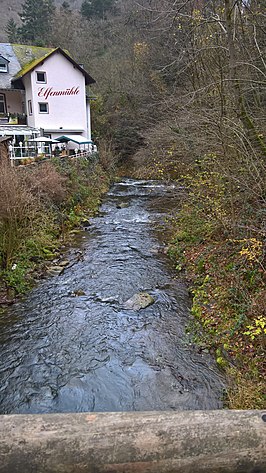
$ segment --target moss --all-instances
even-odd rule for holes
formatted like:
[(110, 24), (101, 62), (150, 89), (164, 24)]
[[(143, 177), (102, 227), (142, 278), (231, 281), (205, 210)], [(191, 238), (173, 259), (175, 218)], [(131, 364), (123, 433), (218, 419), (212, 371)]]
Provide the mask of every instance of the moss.
[[(28, 45), (12, 44), (13, 50), (21, 66), (21, 70), (16, 74), (15, 78), (19, 78), (23, 76), (34, 68), (48, 57), (55, 52), (57, 48), (47, 48), (35, 46)], [(64, 50), (67, 54), (71, 57), (68, 51)]]
[(18, 78), (24, 75), (52, 54), (55, 50), (55, 48), (46, 48), (34, 46), (22, 45), (16, 44), (12, 44), (13, 50), (22, 68), (15, 77)]

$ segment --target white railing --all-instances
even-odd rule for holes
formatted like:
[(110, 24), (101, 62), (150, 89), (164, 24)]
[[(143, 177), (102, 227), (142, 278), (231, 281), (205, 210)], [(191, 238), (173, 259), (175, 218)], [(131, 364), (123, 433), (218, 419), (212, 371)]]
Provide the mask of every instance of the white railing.
[(79, 151), (72, 154), (68, 152), (58, 154), (56, 153), (51, 153), (51, 149), (50, 146), (43, 146), (41, 152), (34, 147), (13, 147), (10, 150), (10, 160), (13, 167), (15, 161), (29, 160), (29, 163), (21, 163), (24, 164), (29, 164), (33, 159), (39, 161), (52, 158), (52, 157), (56, 157), (64, 159), (65, 158), (88, 158), (94, 156), (95, 152), (89, 150)]
[(17, 159), (34, 158), (38, 156), (43, 156), (47, 155), (51, 156), (51, 150), (50, 146), (43, 146), (40, 151), (34, 147), (12, 146), (12, 149), (10, 146), (10, 159), (16, 160)]
[(97, 152), (86, 150), (84, 151), (83, 151), (73, 154), (71, 154), (67, 157), (74, 158), (84, 158), (84, 157), (86, 158), (94, 156), (96, 153)]

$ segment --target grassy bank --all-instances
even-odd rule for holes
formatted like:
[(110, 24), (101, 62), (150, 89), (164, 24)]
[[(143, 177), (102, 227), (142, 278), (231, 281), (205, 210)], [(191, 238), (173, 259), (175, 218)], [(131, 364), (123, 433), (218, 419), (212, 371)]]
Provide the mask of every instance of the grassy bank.
[(208, 349), (215, 354), (217, 363), (225, 372), (228, 378), (228, 390), (226, 404), (229, 408), (240, 409), (250, 409), (265, 408), (266, 404), (264, 386), (265, 373), (266, 293), (265, 235), (261, 215), (263, 208), (262, 197), (253, 186), (249, 195), (241, 185), (232, 186), (232, 182), (224, 171), (220, 171), (216, 164), (216, 160), (211, 157), (193, 165), (188, 174), (181, 179), (187, 190), (186, 196), (177, 215), (172, 216), (173, 236), (169, 252), (178, 271), (184, 271), (189, 282), (192, 298), (192, 312), (195, 321), (191, 329), (195, 339), (204, 349)]
[(215, 354), (217, 363), (226, 372), (229, 387), (226, 403), (229, 408), (240, 409), (257, 409), (265, 407), (264, 386), (265, 372), (263, 367), (265, 354), (265, 282), (263, 273), (264, 269), (261, 264), (261, 242), (254, 238), (246, 239), (228, 239), (209, 237), (202, 241), (198, 227), (194, 233), (190, 229), (188, 234), (188, 225), (182, 209), (169, 253), (174, 260), (176, 267), (178, 271), (185, 270), (192, 296), (192, 313), (194, 317), (194, 324), (189, 329), (193, 334), (195, 340), (199, 345)]
[(174, 212), (169, 212), (168, 223), (171, 227), (171, 239), (169, 253), (177, 271), (185, 275), (191, 292), (194, 323), (187, 328), (196, 343), (204, 349), (213, 353), (219, 366), (225, 373), (228, 379), (228, 390), (224, 405), (235, 409), (257, 409), (266, 407), (265, 389), (266, 301), (265, 191), (266, 173), (263, 155), (251, 156), (232, 152), (207, 154), (198, 160), (182, 162), (175, 154), (172, 147), (170, 151), (166, 149), (163, 159), (153, 159), (152, 149), (148, 154), (151, 158), (142, 163), (143, 169), (135, 167), (138, 177), (165, 179), (171, 178), (184, 187), (184, 192)]
[(16, 168), (11, 168), (8, 164), (2, 163), (0, 173), (0, 302), (4, 303), (14, 299), (18, 294), (25, 293), (34, 283), (38, 270), (43, 268), (47, 260), (55, 258), (59, 248), (69, 240), (72, 228), (80, 226), (90, 218), (98, 208), (103, 193), (107, 191), (113, 171), (108, 165), (108, 157), (104, 156), (103, 161), (97, 157), (90, 161), (83, 159), (66, 159), (62, 160), (56, 159), (36, 165)]

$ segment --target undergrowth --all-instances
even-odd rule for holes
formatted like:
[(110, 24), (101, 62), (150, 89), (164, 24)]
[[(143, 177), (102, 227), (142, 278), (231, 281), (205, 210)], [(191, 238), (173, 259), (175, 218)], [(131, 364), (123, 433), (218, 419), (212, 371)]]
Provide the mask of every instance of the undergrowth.
[(266, 281), (265, 236), (262, 224), (256, 213), (258, 207), (258, 215), (263, 211), (263, 196), (257, 201), (258, 196), (256, 187), (244, 200), (241, 186), (231, 187), (227, 176), (217, 168), (215, 159), (209, 156), (203, 165), (195, 165), (190, 174), (182, 177), (187, 186), (187, 197), (178, 214), (172, 218), (173, 236), (169, 251), (177, 271), (185, 270), (192, 296), (192, 312), (196, 326), (198, 321), (203, 329), (198, 341), (205, 344), (215, 355), (217, 363), (225, 372), (228, 379), (227, 407), (237, 409), (261, 409), (266, 407), (266, 399), (264, 393), (266, 333)]
[(81, 225), (93, 215), (99, 206), (102, 194), (107, 191), (111, 176), (106, 164), (109, 158), (105, 156), (105, 170), (97, 156), (91, 161), (84, 159), (57, 159), (37, 165), (18, 168), (11, 168), (9, 163), (2, 162), (0, 172), (0, 276), (1, 280), (0, 291), (0, 299), (13, 298), (18, 294), (25, 293), (32, 285), (34, 281), (34, 270), (42, 265), (46, 260), (54, 258), (59, 246), (68, 239), (70, 230)]

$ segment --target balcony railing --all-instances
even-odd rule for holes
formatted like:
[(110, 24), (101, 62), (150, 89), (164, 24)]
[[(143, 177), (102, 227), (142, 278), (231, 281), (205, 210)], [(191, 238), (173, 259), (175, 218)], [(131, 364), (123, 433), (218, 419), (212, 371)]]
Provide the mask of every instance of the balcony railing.
[(9, 151), (11, 163), (12, 166), (17, 165), (26, 165), (41, 161), (48, 159), (52, 157), (65, 158), (92, 158), (97, 156), (97, 153), (91, 151), (87, 149), (85, 150), (76, 150), (77, 152), (73, 150), (65, 150), (58, 153), (53, 150), (50, 145), (46, 145), (41, 147), (31, 146), (10, 146)]
[(41, 157), (51, 157), (52, 155), (50, 146), (42, 146), (40, 150), (34, 146), (13, 146), (12, 149), (10, 147), (10, 156), (11, 160), (16, 160), (32, 158)]
[(25, 114), (11, 113), (0, 113), (0, 125), (26, 125), (27, 123), (27, 117)]

